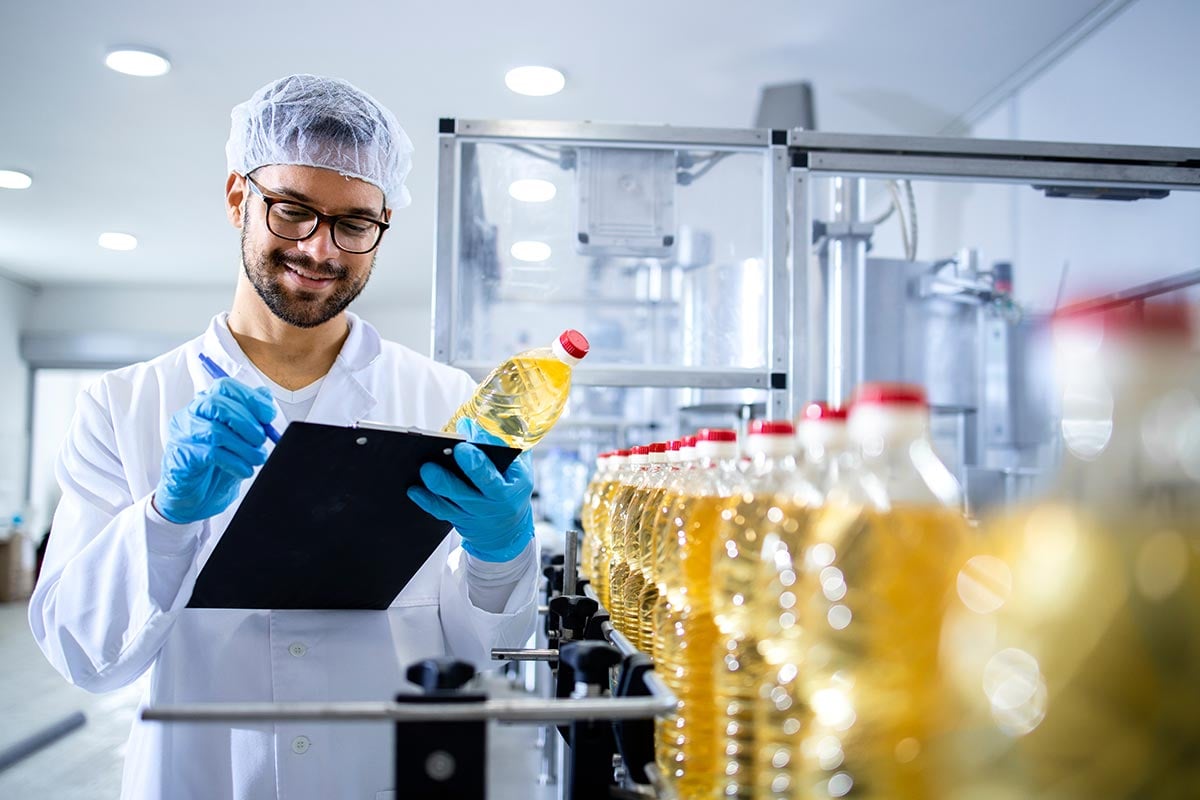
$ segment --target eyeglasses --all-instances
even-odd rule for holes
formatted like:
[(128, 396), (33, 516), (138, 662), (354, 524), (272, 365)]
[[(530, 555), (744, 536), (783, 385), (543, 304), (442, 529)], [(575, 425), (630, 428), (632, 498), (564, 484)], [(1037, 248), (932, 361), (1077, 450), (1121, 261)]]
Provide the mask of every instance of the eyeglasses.
[(322, 222), (329, 224), (334, 244), (341, 250), (353, 254), (367, 254), (377, 247), (389, 223), (359, 215), (327, 215), (301, 203), (265, 195), (261, 187), (250, 176), (245, 176), (252, 192), (261, 197), (266, 207), (266, 222), (269, 232), (281, 238), (294, 241), (305, 240), (314, 234)]

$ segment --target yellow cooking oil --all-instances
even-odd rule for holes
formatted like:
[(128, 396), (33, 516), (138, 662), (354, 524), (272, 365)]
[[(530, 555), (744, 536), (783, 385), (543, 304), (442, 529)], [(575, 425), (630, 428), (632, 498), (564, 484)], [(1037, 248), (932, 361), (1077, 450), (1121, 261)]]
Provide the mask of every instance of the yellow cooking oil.
[(663, 576), (669, 612), (662, 621), (668, 627), (662, 631), (662, 644), (659, 663), (679, 701), (677, 712), (667, 718), (662, 726), (662, 744), (669, 755), (665, 759), (669, 779), (681, 797), (705, 797), (711, 794), (717, 765), (713, 671), (713, 652), (718, 638), (711, 607), (712, 543), (722, 516), (733, 500), (727, 496), (707, 494), (684, 496), (676, 506), (675, 540), (668, 543)]
[[(610, 601), (609, 588), (610, 579), (609, 566), (612, 548), (611, 529), (612, 509), (616, 494), (621, 485), (623, 465), (613, 471), (603, 485), (597, 489), (592, 515), (597, 536), (592, 556), (593, 590), (603, 606), (607, 609)], [(619, 456), (623, 459), (628, 456)]]
[(645, 473), (643, 473), (638, 483), (629, 494), (628, 500), (623, 512), (622, 526), (616, 531), (620, 537), (622, 558), (618, 584), (614, 584), (614, 596), (613, 625), (636, 646), (638, 633), (636, 629), (637, 595), (640, 591), (640, 586), (637, 582), (641, 575), (640, 556), (638, 550), (638, 533), (643, 510), (650, 497), (651, 490), (644, 485)]
[(626, 620), (624, 609), (626, 579), (629, 574), (629, 564), (627, 560), (628, 545), (626, 535), (632, 508), (639, 487), (638, 482), (646, 465), (646, 447), (636, 447), (631, 458), (642, 460), (633, 470), (627, 471), (613, 496), (610, 508), (609, 528), (608, 595), (609, 601), (606, 605), (613, 625), (623, 634)]
[(625, 595), (623, 606), (625, 616), (623, 632), (639, 650), (646, 651), (650, 647), (642, 640), (641, 607), (641, 597), (645, 584), (645, 564), (648, 560), (646, 549), (650, 530), (663, 496), (662, 486), (647, 485), (635, 499), (635, 506), (631, 513), (626, 531), (627, 559), (629, 570), (624, 589)]
[(661, 550), (659, 542), (663, 537), (667, 519), (674, 501), (671, 483), (679, 474), (676, 470), (651, 496), (644, 508), (639, 525), (639, 540), (638, 547), (641, 567), (640, 588), (633, 606), (636, 610), (637, 645), (642, 652), (653, 657), (655, 645), (655, 630), (654, 613), (659, 591), (657, 573)]
[(746, 491), (724, 512), (714, 546), (712, 605), (719, 636), (714, 656), (714, 686), (717, 717), (717, 745), (720, 762), (716, 782), (716, 792), (723, 797), (752, 798), (758, 773), (755, 710), (764, 677), (765, 664), (759, 650), (759, 618), (770, 610), (760, 584), (762, 543), (770, 537), (777, 538), (802, 526), (814, 498), (804, 495), (801, 503), (793, 502), (790, 496), (768, 491)]
[(523, 449), (531, 448), (548, 433), (562, 414), (570, 393), (572, 369), (588, 352), (588, 342), (578, 331), (567, 330), (551, 346), (528, 350), (514, 356), (496, 367), (477, 387), (474, 393), (455, 413), (442, 430), (453, 433), (460, 419), (469, 418), (510, 446)]
[(609, 454), (603, 454), (596, 459), (596, 468), (585, 489), (581, 503), (580, 522), (584, 534), (581, 543), (579, 558), (579, 574), (585, 579), (594, 584), (594, 553), (598, 536), (595, 526), (595, 517), (594, 512), (598, 492), (606, 481), (609, 471), (608, 460)]
[(1015, 510), (987, 523), (985, 542), (959, 565), (953, 609), (948, 616), (942, 663), (951, 690), (946, 702), (965, 701), (966, 712), (961, 734), (944, 739), (940, 761), (947, 784), (944, 797), (1052, 797), (1073, 800), (1103, 797), (1164, 799), (1200, 796), (1200, 681), (1200, 521), (1200, 492), (1183, 482), (1170, 490), (1142, 488), (1141, 503), (1107, 513), (1060, 497)]
[[(778, 498), (782, 521), (763, 532), (749, 624), (762, 662), (754, 709), (754, 746), (753, 769), (756, 800), (785, 800), (799, 796), (799, 747), (806, 711), (799, 679), (805, 660), (806, 642), (798, 608), (805, 568), (805, 556), (811, 537), (830, 537), (814, 532), (817, 527), (839, 532), (862, 514), (861, 506), (836, 503), (822, 506), (785, 495)], [(841, 591), (835, 582), (830, 582), (830, 593), (836, 598)], [(823, 559), (825, 548), (816, 549)], [(825, 575), (833, 581), (836, 577), (832, 572)]]
[(795, 691), (767, 692), (767, 701), (776, 713), (789, 704), (802, 706), (799, 729), (789, 750), (771, 752), (772, 762), (799, 761), (786, 797), (915, 800), (936, 796), (937, 777), (930, 758), (931, 745), (950, 730), (956, 719), (953, 705), (943, 702), (938, 667), (942, 625), (970, 531), (958, 510), (932, 505), (898, 504), (888, 508), (825, 508), (815, 513), (796, 577), (796, 590), (779, 593), (780, 627), (793, 619), (803, 642), (799, 657), (778, 667), (774, 689), (795, 682)]

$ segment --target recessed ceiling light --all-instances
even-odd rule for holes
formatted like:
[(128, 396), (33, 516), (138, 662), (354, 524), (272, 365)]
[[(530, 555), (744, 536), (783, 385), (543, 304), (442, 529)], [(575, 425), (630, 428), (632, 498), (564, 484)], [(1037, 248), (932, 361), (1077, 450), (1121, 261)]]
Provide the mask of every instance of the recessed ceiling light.
[(510, 196), (519, 201), (533, 203), (539, 203), (546, 202), (554, 198), (556, 194), (556, 185), (549, 181), (540, 179), (519, 179), (510, 184), (509, 191)]
[(565, 85), (565, 78), (562, 72), (549, 67), (539, 66), (522, 66), (506, 72), (505, 81), (506, 86), (515, 93), (531, 96), (546, 96), (555, 94), (561, 91)]
[(551, 249), (548, 244), (538, 241), (517, 241), (511, 247), (510, 252), (513, 257), (518, 260), (528, 262), (541, 262), (547, 260), (551, 254)]
[(26, 173), (15, 170), (6, 170), (0, 169), (0, 188), (11, 189), (25, 189), (30, 187), (32, 183), (32, 177)]
[(102, 247), (112, 250), (119, 251), (129, 251), (134, 250), (137, 246), (137, 239), (133, 236), (129, 234), (116, 232), (106, 232), (99, 235), (98, 244)]
[(163, 55), (147, 49), (126, 47), (110, 50), (106, 56), (105, 61), (106, 66), (120, 73), (137, 77), (155, 77), (165, 75), (170, 69), (170, 61)]

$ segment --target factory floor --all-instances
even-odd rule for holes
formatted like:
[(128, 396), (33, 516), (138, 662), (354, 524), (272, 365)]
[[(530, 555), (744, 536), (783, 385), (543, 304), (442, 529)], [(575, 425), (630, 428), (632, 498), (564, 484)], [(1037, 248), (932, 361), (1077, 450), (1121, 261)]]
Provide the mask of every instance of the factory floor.
[[(104, 800), (118, 797), (125, 744), (142, 690), (141, 682), (105, 695), (94, 695), (67, 684), (46, 661), (30, 635), (24, 603), (0, 605), (0, 751), (80, 710), (86, 717), (86, 724), (0, 773), (0, 798), (36, 798), (40, 800)], [(549, 800), (557, 796), (556, 786), (538, 786), (539, 751), (536, 747), (537, 729), (524, 726), (493, 727), (489, 732), (489, 800)]]

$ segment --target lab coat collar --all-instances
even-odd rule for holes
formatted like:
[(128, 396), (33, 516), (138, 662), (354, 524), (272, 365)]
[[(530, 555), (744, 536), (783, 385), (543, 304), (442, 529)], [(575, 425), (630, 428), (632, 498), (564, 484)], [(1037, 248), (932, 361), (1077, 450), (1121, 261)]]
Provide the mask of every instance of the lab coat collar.
[[(375, 328), (348, 311), (347, 320), (350, 327), (349, 334), (337, 358), (325, 378), (307, 418), (308, 421), (339, 425), (349, 425), (367, 417), (377, 404), (377, 400), (365, 386), (359, 374), (378, 359), (382, 351), (381, 338)], [(202, 339), (202, 351), (230, 376), (253, 388), (264, 385), (259, 373), (250, 363), (228, 329), (228, 312), (222, 312), (214, 317)]]

